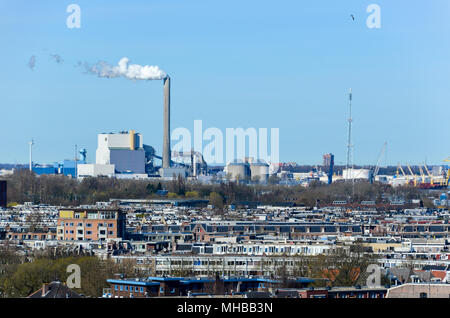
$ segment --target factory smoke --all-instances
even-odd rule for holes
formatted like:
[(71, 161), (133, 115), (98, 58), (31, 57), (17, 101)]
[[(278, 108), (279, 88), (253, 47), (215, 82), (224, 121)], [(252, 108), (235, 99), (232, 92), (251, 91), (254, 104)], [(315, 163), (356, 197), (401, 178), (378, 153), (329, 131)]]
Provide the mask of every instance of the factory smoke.
[(88, 73), (97, 75), (99, 77), (107, 78), (111, 78), (124, 77), (131, 80), (161, 80), (166, 78), (168, 75), (157, 66), (144, 65), (144, 66), (136, 64), (129, 64), (129, 60), (127, 57), (123, 57), (118, 63), (118, 65), (113, 66), (106, 62), (100, 61), (92, 65), (85, 63), (84, 64), (85, 71)]
[(123, 57), (115, 67), (104, 61), (100, 61), (92, 65), (85, 63), (78, 62), (78, 66), (84, 67), (86, 73), (97, 75), (98, 77), (105, 78), (112, 78), (123, 77), (132, 80), (163, 80), (164, 89), (163, 116), (163, 143), (162, 168), (165, 169), (170, 170), (171, 165), (170, 142), (170, 77), (157, 66), (129, 64), (129, 60), (127, 57)]

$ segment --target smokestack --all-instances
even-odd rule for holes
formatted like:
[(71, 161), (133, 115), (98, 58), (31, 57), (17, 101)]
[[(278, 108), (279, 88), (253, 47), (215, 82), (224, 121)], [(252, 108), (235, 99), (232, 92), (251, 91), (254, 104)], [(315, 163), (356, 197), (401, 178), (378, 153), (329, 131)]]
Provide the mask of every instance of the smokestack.
[(164, 78), (164, 108), (163, 113), (164, 111), (163, 120), (163, 152), (162, 156), (163, 160), (163, 168), (170, 168), (170, 163), (171, 159), (170, 152), (170, 77), (168, 76)]

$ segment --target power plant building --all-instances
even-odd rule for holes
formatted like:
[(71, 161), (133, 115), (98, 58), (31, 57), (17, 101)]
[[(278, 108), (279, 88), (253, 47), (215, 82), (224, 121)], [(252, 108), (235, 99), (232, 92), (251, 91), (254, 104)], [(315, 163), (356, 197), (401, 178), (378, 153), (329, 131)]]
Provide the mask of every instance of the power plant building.
[(141, 135), (136, 133), (133, 130), (128, 132), (123, 132), (116, 134), (98, 134), (98, 147), (96, 153), (96, 165), (115, 165), (115, 173), (122, 173), (145, 174), (145, 152), (143, 148), (143, 139)]
[(128, 132), (112, 133), (107, 134), (105, 133), (98, 135), (98, 146), (96, 152), (96, 164), (78, 164), (78, 177), (81, 178), (90, 176), (95, 177), (101, 176), (114, 177), (120, 176), (146, 178), (147, 176), (145, 168), (146, 162), (146, 153), (144, 148), (142, 135), (137, 133), (133, 130)]

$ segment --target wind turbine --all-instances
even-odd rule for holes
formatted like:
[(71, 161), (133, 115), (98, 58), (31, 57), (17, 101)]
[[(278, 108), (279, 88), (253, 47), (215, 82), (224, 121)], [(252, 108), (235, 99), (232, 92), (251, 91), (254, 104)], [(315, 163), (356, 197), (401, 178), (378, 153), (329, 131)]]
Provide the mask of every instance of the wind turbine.
[(32, 161), (32, 148), (34, 144), (34, 142), (32, 138), (31, 141), (29, 143), (29, 170), (32, 171), (33, 162)]

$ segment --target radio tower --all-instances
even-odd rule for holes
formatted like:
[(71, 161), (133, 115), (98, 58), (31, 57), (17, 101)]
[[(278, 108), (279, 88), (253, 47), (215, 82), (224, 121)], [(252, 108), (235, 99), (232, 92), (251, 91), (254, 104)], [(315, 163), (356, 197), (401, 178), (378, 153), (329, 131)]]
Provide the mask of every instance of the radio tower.
[(352, 146), (351, 141), (352, 121), (352, 90), (350, 87), (349, 96), (349, 108), (348, 129), (348, 134), (347, 155), (347, 164), (346, 162), (347, 177), (348, 179), (349, 169), (351, 165), (351, 169), (352, 189), (352, 196), (354, 196), (354, 172)]

